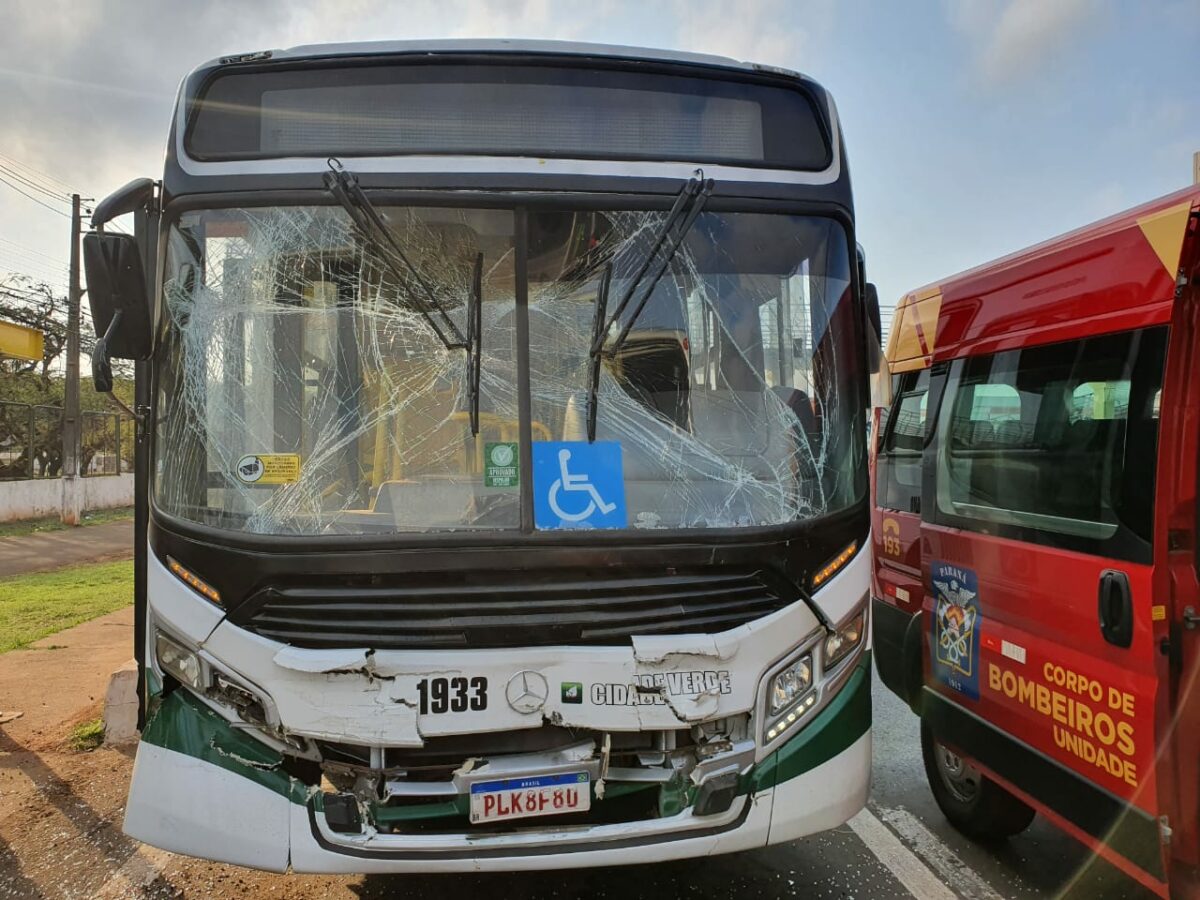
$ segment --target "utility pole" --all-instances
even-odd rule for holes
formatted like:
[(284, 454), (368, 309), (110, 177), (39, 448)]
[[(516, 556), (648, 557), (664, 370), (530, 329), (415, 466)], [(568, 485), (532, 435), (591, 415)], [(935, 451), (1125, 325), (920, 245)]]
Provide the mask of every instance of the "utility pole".
[(63, 441), (62, 504), (61, 518), (65, 525), (80, 525), (82, 485), (80, 479), (81, 418), (80, 413), (80, 309), (81, 297), (80, 272), (81, 196), (73, 193), (72, 200), (66, 369), (62, 437)]

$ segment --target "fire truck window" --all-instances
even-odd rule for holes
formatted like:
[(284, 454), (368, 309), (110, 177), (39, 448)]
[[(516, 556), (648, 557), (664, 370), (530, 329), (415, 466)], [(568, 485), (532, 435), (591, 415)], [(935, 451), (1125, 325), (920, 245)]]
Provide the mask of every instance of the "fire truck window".
[(884, 442), (876, 461), (876, 502), (880, 507), (907, 512), (920, 512), (921, 478), (921, 456), (924, 439), (927, 405), (928, 369), (904, 374), (898, 377), (897, 392), (888, 419), (889, 428), (885, 432)]
[(958, 360), (938, 423), (937, 520), (978, 531), (1114, 557), (1135, 559), (1149, 557), (1157, 436), (1157, 404), (1165, 352), (1165, 329), (1150, 329)]

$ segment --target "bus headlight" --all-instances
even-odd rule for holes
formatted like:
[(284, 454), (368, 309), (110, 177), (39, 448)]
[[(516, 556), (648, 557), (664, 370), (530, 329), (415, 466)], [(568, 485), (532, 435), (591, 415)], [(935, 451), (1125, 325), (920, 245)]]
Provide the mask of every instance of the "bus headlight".
[(773, 677), (771, 683), (765, 737), (768, 742), (773, 741), (798, 721), (816, 702), (816, 692), (813, 688), (813, 670), (812, 655), (807, 653), (798, 659), (790, 663)]
[(812, 686), (812, 660), (810, 655), (806, 655), (774, 677), (771, 695), (771, 715), (776, 716), (788, 708)]
[(864, 635), (864, 615), (861, 611), (847, 623), (826, 638), (824, 644), (824, 670), (828, 671), (860, 645)]
[(193, 690), (202, 697), (229, 711), (244, 722), (262, 728), (268, 728), (273, 718), (268, 709), (274, 709), (264, 695), (228, 676), (209, 660), (202, 661), (199, 655), (180, 642), (156, 630), (155, 635), (155, 651), (159, 669)]
[(202, 691), (204, 686), (200, 659), (195, 653), (158, 631), (155, 637), (156, 654), (160, 668), (166, 673), (196, 690)]

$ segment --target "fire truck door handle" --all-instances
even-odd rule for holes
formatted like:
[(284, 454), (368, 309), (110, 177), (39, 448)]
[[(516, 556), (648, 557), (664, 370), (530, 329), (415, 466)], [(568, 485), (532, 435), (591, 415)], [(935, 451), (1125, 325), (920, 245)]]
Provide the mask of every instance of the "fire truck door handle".
[(1109, 569), (1101, 573), (1098, 594), (1098, 608), (1100, 627), (1104, 639), (1115, 646), (1129, 647), (1132, 641), (1133, 629), (1132, 599), (1128, 577), (1124, 572)]

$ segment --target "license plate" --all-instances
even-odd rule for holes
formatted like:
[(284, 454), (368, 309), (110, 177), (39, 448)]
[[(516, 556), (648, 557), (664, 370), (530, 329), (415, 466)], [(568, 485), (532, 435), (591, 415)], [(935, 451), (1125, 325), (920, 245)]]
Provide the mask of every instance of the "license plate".
[(472, 824), (537, 816), (558, 815), (585, 811), (590, 808), (590, 786), (588, 773), (569, 773), (553, 775), (526, 777), (473, 783), (470, 788), (470, 816)]

